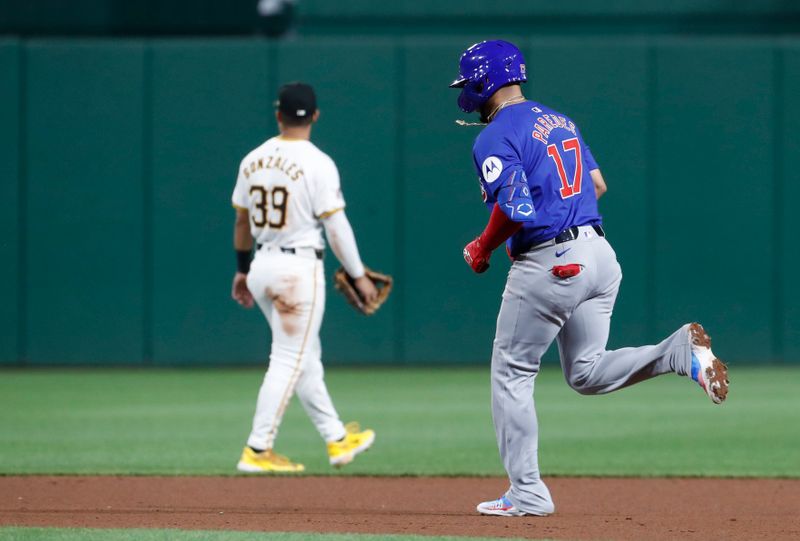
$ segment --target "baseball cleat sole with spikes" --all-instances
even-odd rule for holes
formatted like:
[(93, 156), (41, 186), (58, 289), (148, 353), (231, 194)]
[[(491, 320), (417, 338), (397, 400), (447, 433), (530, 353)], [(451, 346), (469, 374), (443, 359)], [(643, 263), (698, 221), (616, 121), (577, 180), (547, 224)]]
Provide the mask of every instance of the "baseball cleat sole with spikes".
[(711, 338), (700, 323), (690, 323), (689, 328), (689, 334), (691, 342), (692, 362), (691, 377), (701, 386), (714, 404), (720, 404), (727, 399), (729, 387), (728, 367), (712, 353), (711, 346)]

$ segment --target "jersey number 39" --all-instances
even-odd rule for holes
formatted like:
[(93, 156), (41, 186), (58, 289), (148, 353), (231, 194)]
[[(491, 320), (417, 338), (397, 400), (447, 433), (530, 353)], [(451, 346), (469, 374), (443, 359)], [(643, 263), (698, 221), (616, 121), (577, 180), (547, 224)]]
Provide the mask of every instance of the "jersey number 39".
[[(249, 195), (258, 194), (254, 202), (254, 206), (259, 212), (253, 214), (252, 218), (253, 224), (257, 227), (262, 228), (268, 225), (272, 229), (282, 229), (286, 223), (286, 217), (288, 198), (288, 192), (286, 188), (281, 186), (277, 186), (272, 188), (271, 192), (262, 186), (254, 185), (250, 187)], [(279, 213), (279, 217), (275, 218), (276, 213)], [(267, 197), (271, 194), (271, 198)]]
[(565, 199), (581, 193), (582, 166), (582, 159), (580, 145), (578, 138), (572, 138), (562, 141), (562, 147), (564, 152), (571, 151), (575, 153), (575, 170), (571, 185), (568, 181), (567, 175), (561, 155), (556, 144), (550, 144), (547, 148), (548, 155), (552, 158), (556, 165), (561, 182), (560, 196)]

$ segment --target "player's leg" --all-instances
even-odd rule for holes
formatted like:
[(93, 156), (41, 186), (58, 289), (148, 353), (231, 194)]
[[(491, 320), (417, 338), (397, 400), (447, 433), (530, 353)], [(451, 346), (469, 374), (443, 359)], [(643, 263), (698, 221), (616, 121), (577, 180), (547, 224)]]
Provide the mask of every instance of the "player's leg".
[(303, 368), (296, 390), (298, 398), (326, 444), (331, 465), (341, 466), (350, 462), (360, 453), (368, 449), (374, 441), (375, 433), (371, 430), (361, 430), (354, 422), (344, 426), (333, 404), (324, 379), (324, 370), (321, 358), (321, 346), (319, 338), (319, 329), (323, 317), (325, 288), (323, 267), (320, 263), (318, 281), (318, 298), (323, 299), (318, 314), (319, 321), (315, 321), (311, 329), (314, 334), (304, 355)]
[(533, 395), (535, 378), (539, 370), (541, 357), (555, 337), (559, 328), (558, 315), (554, 318), (550, 310), (557, 310), (541, 298), (540, 292), (545, 290), (544, 269), (534, 261), (516, 261), (510, 272), (498, 318), (492, 358), (491, 376), (492, 380), (492, 414), (500, 454), (511, 484), (510, 488), (504, 497), (513, 507), (512, 511), (494, 512), (486, 507), (506, 505), (502, 498), (496, 502), (487, 502), (479, 507), (479, 511), (486, 514), (507, 514), (522, 513), (545, 515), (554, 512), (554, 505), (547, 486), (541, 479), (538, 464), (538, 426)]
[(665, 373), (689, 374), (691, 363), (691, 348), (688, 325), (682, 327), (657, 345), (624, 348), (612, 351), (606, 350), (609, 333), (611, 316), (621, 280), (621, 271), (612, 248), (603, 238), (582, 246), (592, 249), (594, 268), (587, 268), (587, 277), (594, 285), (595, 290), (590, 298), (580, 303), (563, 326), (557, 338), (564, 374), (570, 386), (581, 394), (603, 394)]
[(339, 467), (352, 462), (355, 457), (371, 447), (375, 439), (375, 432), (370, 429), (362, 430), (357, 423), (349, 423), (345, 426), (341, 421), (333, 404), (324, 379), (324, 371), (320, 356), (318, 352), (313, 357), (308, 359), (296, 391), (302, 405), (325, 442), (330, 464)]
[(345, 428), (338, 415), (324, 380), (324, 371), (318, 348), (314, 348), (315, 351), (308, 351), (308, 357), (304, 362), (304, 367), (296, 389), (296, 393), (301, 404), (322, 438), (327, 442), (339, 440), (345, 436)]
[[(254, 260), (248, 279), (248, 286), (266, 317), (272, 330), (272, 339), (269, 366), (259, 391), (252, 429), (247, 442), (248, 447), (255, 450), (272, 450), (284, 414), (302, 374), (303, 353), (309, 341), (309, 336), (314, 336), (319, 326), (317, 289), (314, 285), (316, 278), (313, 262), (292, 255), (270, 254)], [(317, 326), (313, 335), (311, 328), (315, 320)]]
[(325, 305), (325, 284), (323, 267), (321, 261), (317, 268), (317, 302), (318, 306), (309, 330), (310, 335), (303, 356), (303, 369), (296, 388), (296, 393), (299, 400), (323, 439), (327, 441), (335, 441), (345, 436), (345, 429), (334, 406), (324, 381), (324, 371), (321, 359), (321, 345), (319, 337), (319, 332), (323, 318)]

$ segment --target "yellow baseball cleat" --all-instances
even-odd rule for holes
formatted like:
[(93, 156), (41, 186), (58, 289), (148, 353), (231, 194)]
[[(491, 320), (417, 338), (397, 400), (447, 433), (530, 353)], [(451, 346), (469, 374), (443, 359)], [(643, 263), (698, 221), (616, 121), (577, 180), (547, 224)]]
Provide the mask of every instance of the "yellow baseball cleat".
[(356, 455), (369, 449), (375, 440), (375, 433), (372, 429), (361, 430), (358, 422), (352, 422), (345, 425), (346, 433), (345, 437), (341, 441), (329, 442), (327, 446), (330, 464), (337, 467), (340, 467), (352, 462)]
[(295, 463), (291, 462), (287, 457), (276, 453), (272, 450), (266, 450), (258, 453), (246, 446), (237, 465), (237, 471), (252, 473), (297, 473), (302, 472), (306, 469), (303, 464)]

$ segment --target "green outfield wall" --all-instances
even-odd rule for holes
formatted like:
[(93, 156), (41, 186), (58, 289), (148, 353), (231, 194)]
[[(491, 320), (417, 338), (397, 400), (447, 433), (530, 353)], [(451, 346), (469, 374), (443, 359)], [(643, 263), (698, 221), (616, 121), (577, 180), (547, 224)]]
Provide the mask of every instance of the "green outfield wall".
[[(254, 38), (200, 39), (0, 39), (0, 363), (7, 365), (84, 364), (167, 365), (221, 365), (265, 362), (270, 338), (260, 312), (241, 310), (229, 297), (233, 269), (231, 192), (242, 155), (275, 132), (270, 103), (280, 82), (302, 78), (316, 86), (322, 114), (313, 138), (339, 165), (350, 216), (366, 263), (396, 276), (397, 290), (382, 312), (368, 319), (356, 316), (342, 300), (330, 294), (322, 334), (326, 363), (448, 364), (487, 363), (508, 260), (498, 251), (487, 275), (474, 276), (461, 259), (461, 248), (483, 227), (486, 217), (471, 160), (471, 144), (479, 128), (456, 127), (456, 92), (448, 89), (461, 49), (483, 36), (472, 34), (434, 37), (330, 37), (274, 42)], [(657, 38), (534, 37), (508, 34), (525, 49), (531, 78), (525, 93), (574, 117), (606, 176), (610, 192), (600, 201), (609, 237), (623, 266), (624, 278), (612, 326), (611, 348), (657, 341), (687, 320), (701, 320), (713, 334), (720, 354), (735, 362), (790, 362), (800, 360), (800, 285), (793, 275), (800, 264), (800, 251), (794, 246), (792, 212), (800, 194), (800, 140), (800, 40), (779, 37)], [(329, 275), (336, 261), (328, 254)]]

